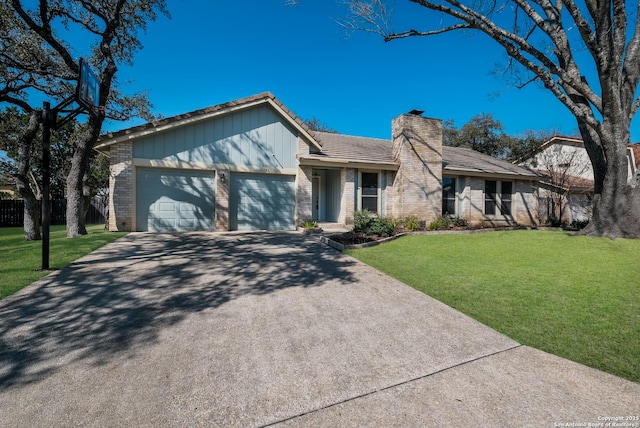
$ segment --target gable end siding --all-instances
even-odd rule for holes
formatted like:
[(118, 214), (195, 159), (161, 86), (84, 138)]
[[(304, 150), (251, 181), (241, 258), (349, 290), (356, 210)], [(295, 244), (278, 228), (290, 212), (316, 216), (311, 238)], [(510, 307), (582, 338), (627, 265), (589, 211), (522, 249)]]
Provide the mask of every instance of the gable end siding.
[(298, 137), (296, 132), (287, 124), (282, 121), (280, 116), (269, 106), (263, 105), (234, 112), (205, 121), (183, 126), (140, 138), (133, 145), (133, 158), (187, 162), (198, 162), (208, 164), (222, 164), (230, 167), (239, 166), (262, 168), (297, 168), (296, 154), (298, 147)]

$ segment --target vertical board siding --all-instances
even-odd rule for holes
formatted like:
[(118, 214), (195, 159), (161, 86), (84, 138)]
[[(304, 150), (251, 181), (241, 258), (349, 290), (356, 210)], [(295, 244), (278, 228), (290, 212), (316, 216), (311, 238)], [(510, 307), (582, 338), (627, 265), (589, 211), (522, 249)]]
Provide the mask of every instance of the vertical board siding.
[(340, 210), (340, 203), (342, 198), (341, 175), (341, 170), (327, 170), (326, 189), (327, 189), (326, 196), (326, 221), (332, 222), (336, 222), (339, 220)]
[(256, 174), (245, 174), (239, 173), (231, 175), (230, 202), (230, 230), (291, 230), (295, 228), (295, 218), (294, 214), (295, 208), (295, 176)]
[(297, 166), (295, 156), (297, 148), (297, 133), (269, 106), (262, 105), (257, 107), (239, 111), (205, 121), (183, 126), (145, 137), (134, 143), (133, 152), (134, 157), (145, 159), (216, 163), (244, 166), (275, 168), (293, 168)]

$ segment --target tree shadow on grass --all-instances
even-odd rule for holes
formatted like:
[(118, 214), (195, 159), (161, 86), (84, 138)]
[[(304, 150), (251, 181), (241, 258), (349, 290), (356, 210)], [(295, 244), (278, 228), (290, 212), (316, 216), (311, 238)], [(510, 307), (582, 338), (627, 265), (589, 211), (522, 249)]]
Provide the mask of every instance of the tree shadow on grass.
[(349, 268), (355, 261), (296, 233), (215, 234), (211, 233), (188, 233), (171, 235), (131, 234), (89, 255), (0, 302), (0, 388), (36, 383), (71, 363), (80, 361), (92, 364), (105, 364), (115, 354), (156, 343), (161, 329), (178, 323), (191, 314), (214, 309), (230, 301), (249, 295), (264, 295), (291, 287), (318, 287), (329, 281), (354, 282)]

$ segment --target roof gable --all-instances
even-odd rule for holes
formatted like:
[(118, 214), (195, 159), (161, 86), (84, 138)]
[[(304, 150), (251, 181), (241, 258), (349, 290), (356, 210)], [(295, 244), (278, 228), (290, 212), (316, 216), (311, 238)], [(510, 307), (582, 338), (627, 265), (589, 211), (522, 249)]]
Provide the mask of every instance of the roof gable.
[(97, 149), (104, 148), (117, 143), (132, 140), (144, 136), (163, 132), (178, 127), (184, 126), (240, 110), (254, 107), (263, 104), (268, 104), (287, 122), (296, 129), (306, 142), (318, 150), (322, 150), (322, 145), (314, 136), (310, 129), (292, 112), (273, 95), (269, 92), (263, 93), (178, 115), (115, 132), (102, 135), (98, 142)]

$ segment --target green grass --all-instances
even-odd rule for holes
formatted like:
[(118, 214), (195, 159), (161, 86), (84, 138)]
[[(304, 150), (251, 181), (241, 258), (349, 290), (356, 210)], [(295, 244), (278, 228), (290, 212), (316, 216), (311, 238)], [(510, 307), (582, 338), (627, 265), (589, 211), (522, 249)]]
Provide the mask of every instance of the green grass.
[[(41, 271), (42, 261), (42, 241), (25, 241), (22, 228), (0, 228), (0, 299), (5, 297), (21, 289), (49, 273), (48, 271)], [(104, 225), (87, 226), (87, 235), (71, 239), (66, 238), (65, 226), (52, 226), (50, 232), (50, 250), (49, 265), (51, 269), (59, 269), (69, 264), (73, 261), (116, 239), (126, 233), (110, 232), (104, 231)]]
[(640, 240), (614, 240), (569, 235), (562, 232), (536, 231), (507, 231), (476, 234), (444, 235), (412, 235), (375, 247), (346, 251), (351, 255), (468, 315), (523, 344), (635, 381), (640, 383), (640, 264), (637, 259), (640, 252)]

